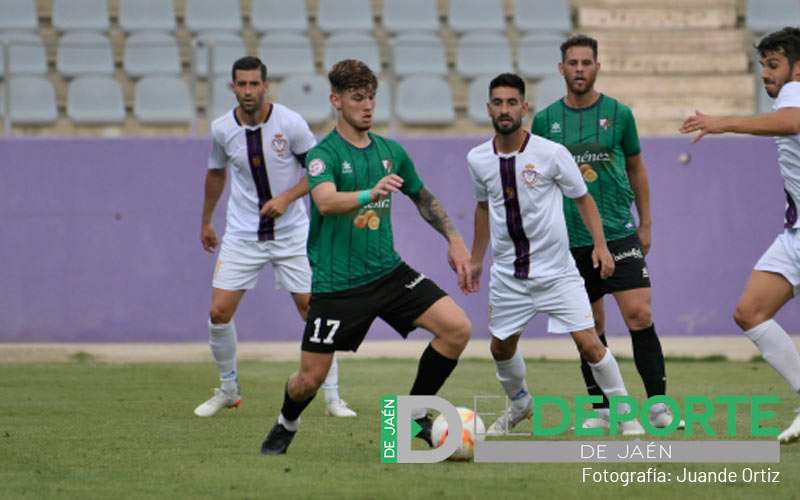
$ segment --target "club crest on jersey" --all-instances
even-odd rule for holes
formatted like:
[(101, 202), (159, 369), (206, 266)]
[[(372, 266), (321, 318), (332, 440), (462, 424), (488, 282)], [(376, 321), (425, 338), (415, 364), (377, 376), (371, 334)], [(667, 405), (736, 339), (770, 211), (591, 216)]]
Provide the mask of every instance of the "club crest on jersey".
[(288, 153), (289, 146), (288, 142), (281, 133), (276, 133), (271, 141), (271, 145), (274, 152), (279, 156), (284, 156)]
[(308, 172), (310, 176), (315, 177), (320, 175), (325, 172), (326, 166), (322, 160), (317, 158), (311, 161), (308, 166)]
[(550, 133), (555, 133), (553, 134), (560, 133), (561, 133), (561, 126), (559, 122), (553, 122), (550, 128)]
[(611, 121), (607, 118), (602, 118), (600, 119), (599, 120), (599, 125), (602, 129), (607, 130), (609, 129), (611, 125)]
[(387, 174), (391, 173), (392, 171), (392, 161), (387, 159), (388, 160), (382, 160), (382, 164)]
[(529, 189), (534, 187), (537, 181), (537, 173), (534, 165), (529, 163), (530, 164), (526, 164), (522, 172), (522, 176), (524, 181), (526, 185)]

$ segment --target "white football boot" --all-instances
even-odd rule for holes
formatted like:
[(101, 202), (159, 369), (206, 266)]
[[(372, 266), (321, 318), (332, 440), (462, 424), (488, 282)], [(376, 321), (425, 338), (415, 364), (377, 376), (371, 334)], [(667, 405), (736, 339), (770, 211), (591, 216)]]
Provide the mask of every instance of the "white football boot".
[(356, 417), (357, 413), (349, 407), (346, 401), (341, 399), (337, 399), (326, 403), (325, 416), (342, 417)]
[(209, 399), (195, 408), (194, 413), (196, 416), (203, 417), (209, 417), (213, 416), (221, 410), (225, 408), (237, 408), (241, 403), (241, 397), (238, 389), (234, 392), (225, 391), (220, 388), (214, 388), (214, 395)]
[[(673, 418), (671, 411), (667, 405), (663, 403), (659, 403), (652, 406), (649, 411), (649, 419), (652, 426), (656, 428), (665, 428), (672, 424)], [(678, 430), (685, 429), (685, 421), (681, 419), (677, 427)]]
[(487, 435), (494, 435), (494, 436), (507, 434), (518, 424), (522, 421), (531, 418), (532, 414), (532, 410), (530, 404), (523, 410), (517, 409), (512, 403), (491, 425), (487, 431)]
[(780, 443), (786, 444), (791, 443), (800, 439), (800, 409), (798, 409), (797, 414), (795, 418), (789, 427), (779, 434), (778, 439)]
[(595, 410), (598, 416), (586, 419), (582, 424), (582, 429), (597, 428), (609, 429), (609, 412), (608, 408), (600, 408)]

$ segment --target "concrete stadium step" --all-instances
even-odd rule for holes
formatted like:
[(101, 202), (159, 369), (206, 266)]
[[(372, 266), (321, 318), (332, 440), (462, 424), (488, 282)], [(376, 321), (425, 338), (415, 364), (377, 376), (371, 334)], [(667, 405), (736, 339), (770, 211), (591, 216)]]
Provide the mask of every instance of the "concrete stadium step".
[(596, 88), (612, 96), (633, 97), (714, 97), (718, 96), (724, 92), (727, 97), (735, 98), (754, 99), (756, 90), (755, 79), (749, 74), (718, 75), (682, 76), (639, 76), (605, 75), (601, 73), (597, 81)]
[(623, 51), (606, 51), (602, 56), (601, 63), (604, 71), (608, 73), (641, 74), (671, 74), (675, 75), (696, 74), (747, 73), (749, 69), (749, 58), (743, 51), (735, 51), (728, 53), (697, 53), (675, 54), (627, 53)]
[(752, 34), (745, 30), (736, 29), (712, 30), (705, 29), (687, 30), (652, 30), (646, 31), (625, 29), (627, 30), (587, 30), (586, 34), (598, 39), (600, 61), (608, 50), (615, 53), (672, 53), (677, 54), (698, 53), (723, 53), (741, 51), (749, 53), (755, 40)]
[(671, 7), (629, 7), (625, 6), (603, 7), (587, 6), (578, 9), (578, 25), (582, 28), (612, 28), (629, 29), (633, 27), (644, 30), (687, 28), (732, 28), (736, 26), (737, 13), (734, 7), (694, 7), (690, 6), (679, 8)]
[(722, 97), (695, 97), (687, 96), (682, 98), (620, 97), (621, 101), (630, 106), (637, 120), (647, 121), (652, 120), (683, 120), (698, 110), (704, 113), (714, 115), (731, 115), (738, 116), (754, 114), (754, 100), (750, 99)]

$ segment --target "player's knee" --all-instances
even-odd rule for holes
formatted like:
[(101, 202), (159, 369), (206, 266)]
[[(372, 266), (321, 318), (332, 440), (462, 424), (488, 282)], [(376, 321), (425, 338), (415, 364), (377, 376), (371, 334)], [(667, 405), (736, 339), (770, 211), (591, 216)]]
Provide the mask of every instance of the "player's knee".
[(597, 337), (589, 341), (580, 342), (577, 345), (581, 358), (590, 363), (596, 363), (603, 359), (606, 349)]
[(448, 343), (449, 343), (463, 351), (470, 339), (472, 326), (470, 321), (463, 312), (461, 316), (450, 320), (447, 330), (448, 331), (447, 338)]
[[(645, 304), (630, 311), (626, 314), (625, 321), (630, 330), (642, 330), (649, 327), (652, 323), (652, 316), (651, 307)], [(598, 329), (598, 331), (604, 331), (599, 329)]]
[(234, 313), (233, 309), (219, 306), (212, 304), (209, 314), (210, 319), (213, 324), (225, 324), (230, 322), (232, 318)]
[(304, 397), (310, 397), (316, 393), (324, 381), (326, 374), (319, 371), (310, 371), (306, 372), (302, 372), (298, 374), (298, 386)]
[(759, 310), (759, 308), (751, 303), (745, 302), (739, 302), (736, 307), (734, 313), (734, 320), (741, 329), (746, 331), (769, 319), (766, 314)]
[(504, 361), (510, 359), (516, 353), (516, 345), (510, 342), (503, 342), (493, 337), (490, 345), (490, 349), (493, 359), (497, 361)]

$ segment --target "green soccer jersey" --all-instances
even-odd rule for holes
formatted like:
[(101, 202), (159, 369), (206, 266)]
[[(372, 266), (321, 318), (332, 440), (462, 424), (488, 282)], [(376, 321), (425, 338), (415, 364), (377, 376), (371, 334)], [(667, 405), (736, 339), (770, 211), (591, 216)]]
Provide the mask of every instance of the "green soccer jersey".
[[(636, 228), (631, 212), (631, 204), (634, 198), (626, 170), (626, 157), (640, 154), (640, 145), (635, 121), (629, 108), (615, 99), (601, 94), (597, 102), (588, 108), (576, 109), (568, 106), (560, 99), (535, 115), (532, 128), (532, 133), (564, 145), (570, 151), (579, 166), (590, 193), (596, 202), (602, 219), (605, 236), (608, 241), (618, 240), (634, 233)], [(571, 248), (593, 245), (592, 237), (585, 226), (573, 200), (564, 198), (564, 209)]]
[[(307, 249), (312, 272), (312, 293), (321, 293), (343, 291), (370, 283), (388, 274), (400, 264), (401, 260), (394, 247), (391, 225), (391, 212), (392, 198), (388, 197), (351, 212), (337, 215), (322, 215), (311, 197), (311, 218)], [(423, 185), (409, 156), (399, 143), (369, 132), (370, 144), (364, 148), (355, 147), (333, 130), (316, 146), (309, 151), (306, 157), (307, 172), (310, 190), (324, 182), (333, 182), (338, 192), (350, 192), (373, 188), (380, 179), (391, 173), (404, 178), (402, 193), (413, 196), (422, 189)]]

